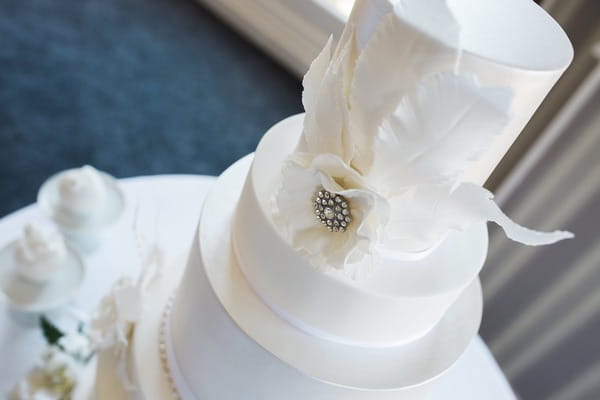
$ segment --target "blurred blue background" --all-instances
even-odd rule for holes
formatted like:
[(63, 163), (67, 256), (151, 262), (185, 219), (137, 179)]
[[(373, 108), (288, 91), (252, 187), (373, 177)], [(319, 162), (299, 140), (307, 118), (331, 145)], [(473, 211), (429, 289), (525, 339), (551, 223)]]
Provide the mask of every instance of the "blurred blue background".
[(57, 171), (89, 163), (118, 177), (166, 173), (218, 174), (234, 161), (253, 150), (266, 129), (278, 120), (302, 110), (300, 100), (301, 82), (200, 6), (188, 0), (4, 0), (0, 4), (0, 216), (33, 202), (38, 188), (46, 177)]

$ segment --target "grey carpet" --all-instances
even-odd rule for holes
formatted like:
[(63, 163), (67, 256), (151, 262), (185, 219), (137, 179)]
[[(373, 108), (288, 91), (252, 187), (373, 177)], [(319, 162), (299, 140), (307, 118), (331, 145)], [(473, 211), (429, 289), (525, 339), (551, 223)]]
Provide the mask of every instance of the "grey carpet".
[(118, 177), (166, 173), (218, 174), (235, 160), (252, 151), (267, 128), (280, 119), (301, 111), (299, 81), (191, 0), (3, 0), (0, 4), (0, 216), (35, 201), (37, 189), (44, 179), (56, 171), (89, 163)]

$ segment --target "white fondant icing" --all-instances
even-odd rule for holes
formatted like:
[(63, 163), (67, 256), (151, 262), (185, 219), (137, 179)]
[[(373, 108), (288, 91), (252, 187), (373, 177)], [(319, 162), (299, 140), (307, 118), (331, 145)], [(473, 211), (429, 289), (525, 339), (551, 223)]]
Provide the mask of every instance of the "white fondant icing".
[(366, 347), (387, 347), (405, 343), (423, 336), (438, 322), (448, 308), (477, 275), (484, 261), (487, 249), (487, 232), (484, 225), (478, 224), (463, 234), (451, 233), (447, 240), (426, 258), (417, 261), (379, 260), (379, 265), (369, 278), (357, 281), (334, 271), (324, 273), (314, 268), (305, 257), (291, 248), (275, 228), (270, 216), (270, 199), (277, 186), (278, 167), (293, 149), (302, 128), (302, 114), (282, 121), (269, 130), (260, 143), (238, 205), (232, 232), (233, 240), (242, 271), (260, 296), (274, 309), (286, 317), (298, 327), (333, 341)]
[[(407, 25), (407, 36), (412, 29), (431, 39), (431, 47), (423, 50), (439, 53), (425, 65), (418, 65), (414, 73), (424, 76), (430, 73), (454, 68), (452, 57), (448, 57), (443, 49), (460, 47), (464, 50), (457, 66), (459, 73), (474, 74), (482, 85), (492, 87), (504, 87), (510, 89), (514, 97), (510, 109), (511, 118), (501, 135), (495, 139), (491, 148), (463, 175), (463, 180), (479, 184), (483, 184), (517, 137), (550, 90), (571, 62), (573, 57), (573, 48), (566, 34), (556, 21), (540, 6), (528, 0), (508, 0), (504, 1), (486, 0), (447, 0), (448, 6), (460, 27), (460, 39), (457, 43), (451, 42), (445, 26), (421, 11), (431, 3), (418, 0), (396, 1), (396, 12)], [(386, 60), (386, 64), (395, 66), (407, 60), (397, 60), (392, 53)], [(436, 49), (435, 44), (441, 45)]]
[[(465, 50), (460, 59), (460, 73), (473, 73), (482, 85), (493, 87), (505, 87), (511, 90), (513, 97), (510, 108), (511, 117), (502, 134), (495, 139), (490, 149), (463, 175), (463, 180), (483, 185), (530, 119), (543, 100), (573, 59), (573, 48), (566, 34), (554, 19), (535, 3), (528, 0), (493, 1), (448, 0), (449, 6), (461, 26), (461, 44)], [(425, 31), (438, 37), (437, 33), (432, 32), (433, 27), (429, 26)], [(405, 19), (415, 20), (409, 15)]]
[[(556, 21), (542, 8), (533, 2), (524, 0), (478, 0), (477, 4), (463, 0), (447, 0), (448, 5), (461, 29), (460, 44), (464, 51), (499, 64), (532, 71), (562, 71), (568, 66), (573, 56), (573, 49), (566, 34)], [(448, 40), (444, 27), (421, 10), (426, 3), (419, 0), (398, 2), (398, 10), (403, 19), (449, 46), (454, 46)], [(409, 3), (409, 7), (401, 8), (402, 3)]]

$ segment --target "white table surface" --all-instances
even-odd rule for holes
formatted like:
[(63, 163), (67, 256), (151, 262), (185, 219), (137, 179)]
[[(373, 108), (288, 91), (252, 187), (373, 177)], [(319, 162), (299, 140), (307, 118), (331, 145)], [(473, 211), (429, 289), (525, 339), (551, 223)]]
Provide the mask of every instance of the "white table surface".
[[(131, 178), (119, 180), (126, 197), (127, 205), (124, 215), (110, 230), (102, 245), (93, 253), (84, 255), (87, 271), (83, 286), (76, 297), (63, 309), (50, 314), (52, 320), (67, 327), (73, 319), (68, 316), (75, 312), (90, 313), (104, 293), (108, 291), (115, 280), (123, 276), (138, 276), (139, 264), (133, 230), (134, 218), (137, 214), (137, 228), (148, 240), (157, 240), (167, 252), (168, 260), (188, 251), (200, 214), (204, 197), (214, 182), (214, 177), (185, 175), (162, 175), (156, 176)], [(477, 337), (452, 369), (445, 375), (433, 394), (432, 399), (449, 400), (507, 400), (516, 398), (502, 372), (481, 338)], [(31, 367), (44, 347), (44, 342), (37, 324), (22, 314), (12, 311), (4, 301), (0, 298), (0, 398), (6, 398), (5, 394)], [(19, 237), (25, 223), (32, 221), (46, 221), (35, 204), (31, 205), (0, 219), (0, 247)]]

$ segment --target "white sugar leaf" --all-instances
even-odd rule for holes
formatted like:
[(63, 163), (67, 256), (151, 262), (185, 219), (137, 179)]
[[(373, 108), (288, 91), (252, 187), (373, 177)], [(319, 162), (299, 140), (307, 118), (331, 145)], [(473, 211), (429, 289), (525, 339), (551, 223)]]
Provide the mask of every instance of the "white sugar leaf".
[(338, 57), (334, 57), (329, 63), (320, 82), (316, 79), (325, 62), (325, 58), (318, 60), (314, 72), (309, 72), (306, 87), (308, 91), (304, 100), (307, 107), (305, 116), (303, 133), (297, 151), (306, 152), (314, 155), (326, 153), (338, 156), (347, 162), (351, 156), (352, 143), (347, 133), (347, 127), (348, 111), (345, 98), (345, 87), (350, 61), (351, 42), (346, 43)]
[(382, 249), (388, 249), (388, 253), (396, 251), (405, 254), (422, 254), (442, 241), (449, 230), (443, 218), (441, 205), (449, 199), (450, 187), (439, 185), (423, 185), (414, 187), (390, 198), (391, 210), (391, 216), (388, 224), (385, 229), (385, 238)]
[[(392, 112), (402, 97), (418, 81), (432, 73), (453, 67), (459, 55), (458, 51), (430, 38), (402, 20), (400, 15), (389, 13), (381, 19), (376, 31), (370, 37), (356, 62), (349, 100), (351, 114), (350, 129), (356, 148), (356, 154), (352, 162), (356, 168), (363, 172), (367, 170), (371, 164), (373, 154), (372, 145), (378, 129), (384, 117)], [(443, 0), (432, 0), (427, 2), (434, 8), (436, 18), (448, 28), (448, 42), (459, 43), (459, 28), (453, 16)], [(402, 7), (397, 5), (397, 13), (401, 13)], [(407, 7), (415, 1), (409, 1)]]
[(308, 70), (303, 79), (303, 85), (302, 102), (306, 112), (314, 112), (314, 109), (317, 102), (319, 90), (331, 59), (332, 36), (330, 36), (325, 45), (317, 57), (312, 62)]
[(472, 76), (445, 72), (433, 76), (424, 82), (416, 85), (412, 91), (401, 100), (396, 110), (385, 119), (380, 128), (373, 147), (376, 156), (368, 175), (375, 181), (377, 186), (393, 193), (401, 191), (408, 186), (420, 184), (455, 184), (465, 170), (489, 148), (495, 136), (501, 133), (508, 120), (508, 111), (511, 95), (507, 89), (481, 87)]
[(571, 233), (563, 231), (541, 232), (529, 229), (517, 224), (504, 214), (493, 199), (493, 194), (480, 186), (470, 183), (462, 183), (455, 190), (451, 191), (449, 186), (441, 185), (427, 185), (417, 186), (391, 199), (392, 211), (389, 223), (386, 228), (385, 240), (383, 248), (388, 255), (396, 252), (402, 254), (423, 254), (444, 240), (449, 231), (464, 231), (473, 224), (490, 221), (499, 224), (510, 239), (532, 246), (551, 244), (561, 240), (574, 237)]
[(349, 18), (344, 32), (342, 35), (342, 40), (347, 40), (351, 38), (349, 34), (351, 30), (355, 30), (356, 47), (359, 52), (363, 49), (377, 29), (383, 17), (388, 14), (393, 12), (394, 7), (389, 0), (356, 0), (353, 6), (352, 12)]
[(542, 232), (523, 227), (510, 219), (499, 207), (493, 199), (493, 194), (480, 186), (470, 183), (462, 183), (452, 194), (448, 214), (454, 221), (450, 220), (451, 226), (460, 230), (465, 221), (489, 221), (494, 222), (502, 228), (509, 239), (531, 246), (548, 245), (566, 239), (575, 237), (571, 232), (557, 230), (552, 232)]

